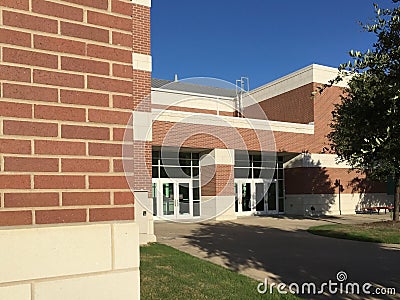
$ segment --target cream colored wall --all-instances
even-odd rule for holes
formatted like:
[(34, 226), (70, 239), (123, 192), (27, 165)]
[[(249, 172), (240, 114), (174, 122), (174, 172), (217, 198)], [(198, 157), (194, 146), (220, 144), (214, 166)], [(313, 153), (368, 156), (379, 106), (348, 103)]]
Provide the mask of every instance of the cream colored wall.
[(167, 106), (171, 106), (184, 107), (196, 109), (213, 110), (218, 112), (220, 111), (233, 113), (235, 110), (235, 103), (233, 98), (213, 96), (203, 95), (186, 92), (154, 89), (152, 91), (152, 104), (155, 104)]
[[(339, 204), (339, 194), (300, 194), (298, 195), (286, 195), (285, 202), (285, 213), (289, 215), (307, 215), (311, 214), (311, 207), (315, 207), (315, 214), (320, 215), (340, 215)], [(375, 206), (381, 206), (390, 205), (393, 201), (393, 196), (379, 193), (362, 194), (357, 193), (353, 194), (340, 194), (340, 200), (341, 214), (346, 215), (355, 214), (357, 210), (363, 207), (363, 202), (365, 201), (375, 203)]]
[(140, 298), (139, 260), (139, 232), (137, 223), (127, 222), (110, 224), (108, 223), (84, 225), (65, 225), (25, 228), (1, 228), (0, 233), (0, 243), (5, 249), (0, 256), (0, 300), (80, 300), (113, 300), (131, 300)]

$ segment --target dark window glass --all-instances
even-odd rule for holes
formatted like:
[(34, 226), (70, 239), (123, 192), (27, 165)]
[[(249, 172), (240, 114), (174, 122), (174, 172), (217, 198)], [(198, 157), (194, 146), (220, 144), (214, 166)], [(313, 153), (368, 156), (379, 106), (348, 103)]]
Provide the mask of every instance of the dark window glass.
[(187, 177), (191, 177), (191, 167), (183, 167), (182, 170), (187, 176)]
[(251, 178), (251, 169), (247, 168), (235, 168), (234, 170), (234, 174), (235, 178)]
[(283, 180), (279, 180), (278, 182), (279, 190), (278, 188), (279, 197), (284, 197), (284, 182)]
[(193, 188), (193, 200), (200, 200), (200, 189), (198, 186), (197, 188)]
[(152, 178), (159, 178), (159, 173), (157, 165), (156, 167), (152, 167)]
[(235, 161), (239, 161), (240, 160), (245, 161), (249, 161), (250, 159), (250, 157), (247, 151), (235, 151)]
[(152, 192), (153, 208), (153, 216), (157, 216), (157, 186), (154, 182), (152, 185)]
[(182, 159), (189, 159), (190, 161), (191, 157), (191, 153), (189, 152), (180, 152), (179, 154), (179, 158)]
[(255, 155), (250, 156), (252, 157), (252, 161), (256, 161), (261, 162), (262, 160), (262, 156), (259, 154)]
[(191, 160), (189, 159), (180, 159), (179, 162), (180, 166), (191, 166)]
[(250, 160), (239, 160), (235, 161), (235, 166), (238, 167), (250, 167), (251, 165), (251, 164)]
[(279, 179), (283, 179), (284, 173), (283, 169), (278, 169), (278, 177)]
[(279, 208), (279, 212), (284, 212), (284, 198), (279, 198), (278, 203)]
[(168, 158), (161, 158), (160, 161), (161, 165), (178, 166), (179, 166), (179, 163), (178, 159)]
[(198, 217), (196, 216), (200, 216), (200, 201), (194, 201), (193, 204), (193, 216)]
[(179, 157), (179, 153), (172, 151), (165, 150), (160, 152), (160, 157), (163, 158), (169, 158), (178, 159)]
[(191, 178), (179, 167), (161, 167), (160, 170), (161, 174), (160, 175), (161, 178)]
[(194, 178), (198, 178), (199, 176), (199, 168), (197, 167), (193, 167), (193, 176)]

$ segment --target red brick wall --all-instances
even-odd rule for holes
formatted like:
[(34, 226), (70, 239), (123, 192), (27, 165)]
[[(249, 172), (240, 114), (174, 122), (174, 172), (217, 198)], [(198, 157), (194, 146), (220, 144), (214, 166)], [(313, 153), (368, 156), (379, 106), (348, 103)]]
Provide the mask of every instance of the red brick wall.
[(124, 128), (138, 99), (150, 93), (150, 72), (132, 71), (132, 49), (139, 53), (150, 54), (150, 8), (132, 4), (129, 0), (48, 0), (0, 0), (0, 46), (1, 56), (0, 71), (1, 89), (0, 110), (0, 195), (1, 199), (0, 226), (14, 225), (129, 220), (134, 219), (133, 198), (121, 168), (121, 153)]
[(203, 149), (244, 149), (252, 150), (269, 149), (274, 149), (272, 136), (270, 132), (243, 128), (238, 128), (218, 126), (208, 125), (201, 125), (185, 123), (178, 123), (159, 121), (153, 122), (153, 145), (158, 146), (178, 146)]
[(213, 165), (211, 166), (205, 166), (201, 168), (201, 182), (205, 185), (201, 187), (202, 196), (229, 196), (234, 195), (234, 167), (231, 165)]
[(339, 168), (327, 168), (313, 167), (311, 168), (297, 168), (285, 169), (285, 190), (286, 194), (333, 194), (338, 193), (338, 187), (335, 187), (335, 180), (340, 179), (343, 189), (342, 193), (346, 194), (357, 193), (386, 193), (386, 184), (367, 180), (364, 175), (357, 174), (355, 171), (351, 172), (347, 169)]
[[(298, 88), (279, 95), (260, 102), (258, 105), (263, 109), (267, 116), (268, 120), (280, 121), (285, 122), (302, 123), (307, 124), (314, 121), (314, 106), (313, 99), (310, 97), (313, 90), (313, 84), (308, 84)], [(254, 106), (250, 106), (247, 110), (251, 111)], [(246, 116), (246, 109), (245, 114)]]
[[(306, 151), (312, 153), (322, 153), (325, 147), (329, 147), (329, 142), (326, 136), (331, 131), (330, 126), (332, 118), (332, 112), (335, 104), (339, 102), (343, 90), (339, 87), (332, 87), (325, 90), (322, 95), (317, 95), (314, 100), (314, 135), (283, 132), (274, 132), (276, 143), (276, 148), (281, 152), (293, 152), (298, 153)], [(313, 85), (313, 90), (315, 90), (319, 84), (315, 83)], [(305, 90), (310, 91), (311, 96), (311, 91), (308, 86), (304, 86)]]

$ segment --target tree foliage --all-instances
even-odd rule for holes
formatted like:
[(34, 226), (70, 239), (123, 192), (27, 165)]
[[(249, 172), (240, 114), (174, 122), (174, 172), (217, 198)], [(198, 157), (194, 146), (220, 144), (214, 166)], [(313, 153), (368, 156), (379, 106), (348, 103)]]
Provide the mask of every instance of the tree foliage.
[(320, 92), (324, 89), (342, 80), (348, 80), (348, 86), (345, 90), (340, 104), (336, 105), (333, 114), (332, 130), (328, 137), (331, 142), (331, 148), (338, 156), (340, 160), (348, 162), (353, 168), (361, 171), (373, 178), (384, 180), (389, 176), (395, 179), (397, 186), (397, 201), (395, 205), (398, 212), (400, 184), (400, 8), (398, 4), (399, 0), (392, 0), (394, 7), (390, 9), (382, 9), (374, 3), (376, 17), (372, 24), (361, 24), (366, 31), (376, 35), (377, 39), (371, 50), (363, 52), (354, 50), (350, 51), (351, 62), (340, 65), (338, 77), (322, 87)]

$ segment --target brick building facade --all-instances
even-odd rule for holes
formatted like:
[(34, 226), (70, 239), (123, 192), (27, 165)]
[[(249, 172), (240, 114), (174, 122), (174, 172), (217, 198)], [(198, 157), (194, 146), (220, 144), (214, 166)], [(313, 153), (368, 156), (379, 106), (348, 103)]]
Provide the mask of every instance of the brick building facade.
[[(131, 299), (139, 299), (139, 245), (154, 241), (153, 218), (194, 222), (208, 219), (227, 220), (243, 215), (266, 214), (327, 214), (354, 213), (358, 206), (387, 203), (390, 199), (383, 184), (367, 182), (353, 173), (348, 173), (348, 165), (336, 163), (334, 155), (324, 153), (333, 105), (340, 100), (341, 86), (336, 86), (311, 99), (312, 90), (335, 76), (335, 69), (312, 65), (254, 90), (244, 96), (241, 110), (237, 110), (238, 98), (234, 90), (198, 84), (151, 80), (152, 64), (150, 42), (150, 0), (0, 0), (0, 243), (8, 246), (0, 258), (0, 299), (26, 300), (65, 299)], [(339, 196), (335, 182), (340, 179), (344, 189)]]
[(0, 75), (1, 98), (0, 103), (0, 200), (0, 241), (8, 247), (0, 261), (0, 299), (74, 299), (78, 297), (89, 299), (139, 299), (139, 240), (146, 242), (147, 225), (139, 227), (142, 216), (134, 218), (142, 211), (134, 210), (134, 198), (123, 171), (121, 154), (126, 125), (139, 102), (151, 92), (150, 25), (150, 1), (142, 0), (64, 0), (0, 0), (0, 48), (1, 52)]

